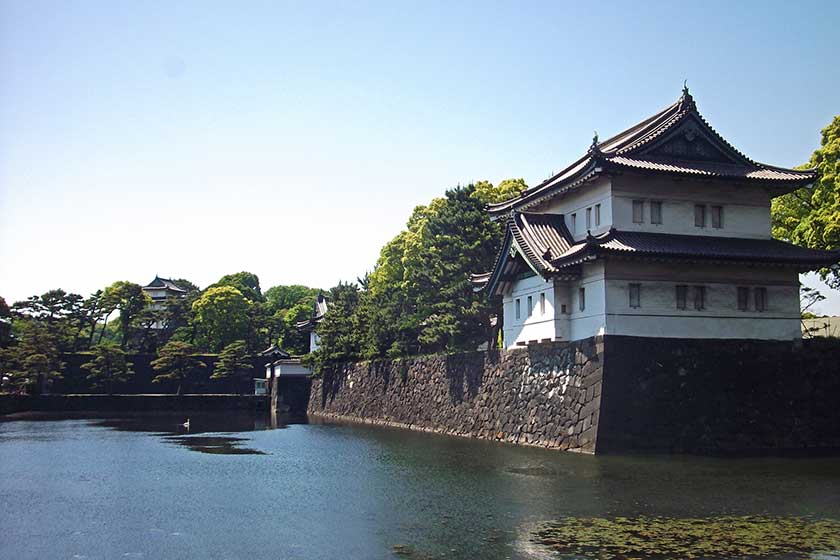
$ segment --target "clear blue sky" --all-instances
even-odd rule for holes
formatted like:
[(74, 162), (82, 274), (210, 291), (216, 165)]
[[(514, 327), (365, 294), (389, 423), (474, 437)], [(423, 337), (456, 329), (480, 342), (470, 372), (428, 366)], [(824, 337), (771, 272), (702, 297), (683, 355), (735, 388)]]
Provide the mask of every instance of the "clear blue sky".
[[(371, 269), (383, 244), (400, 230), (412, 209), (460, 182), (522, 177), (532, 186), (582, 154), (596, 129), (605, 138), (676, 100), (686, 78), (701, 111), (721, 133), (754, 159), (788, 167), (805, 162), (819, 143), (819, 131), (840, 111), (839, 2), (460, 2), (318, 3), (171, 1), (140, 2), (4, 0), (0, 6), (0, 292), (9, 302), (56, 287), (86, 294), (121, 278), (145, 284), (155, 276), (187, 277), (203, 287), (224, 274), (246, 269), (259, 274), (263, 286), (297, 283), (326, 288)], [(840, 314), (839, 297), (829, 310)]]

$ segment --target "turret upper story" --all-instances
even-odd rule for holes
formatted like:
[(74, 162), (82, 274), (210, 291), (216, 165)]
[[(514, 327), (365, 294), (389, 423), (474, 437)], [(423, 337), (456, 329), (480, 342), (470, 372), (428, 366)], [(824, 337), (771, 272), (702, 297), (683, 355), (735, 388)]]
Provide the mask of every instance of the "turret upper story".
[(577, 242), (586, 238), (588, 232), (594, 235), (604, 234), (611, 229), (683, 235), (697, 235), (741, 238), (771, 239), (770, 204), (772, 195), (762, 188), (746, 189), (725, 183), (626, 173), (618, 175), (599, 177), (585, 188), (562, 194), (527, 210), (534, 213), (561, 214), (570, 233)]
[(601, 143), (596, 136), (586, 155), (543, 183), (522, 193), (520, 197), (490, 207), (491, 215), (502, 216), (514, 211), (563, 215), (565, 224), (575, 241), (585, 240), (588, 232), (597, 236), (613, 228), (620, 231), (760, 239), (771, 238), (770, 203), (772, 198), (813, 182), (817, 176), (813, 170), (800, 171), (780, 168), (756, 162), (738, 151), (715, 131), (699, 113), (692, 97), (686, 88), (678, 101), (650, 118)]

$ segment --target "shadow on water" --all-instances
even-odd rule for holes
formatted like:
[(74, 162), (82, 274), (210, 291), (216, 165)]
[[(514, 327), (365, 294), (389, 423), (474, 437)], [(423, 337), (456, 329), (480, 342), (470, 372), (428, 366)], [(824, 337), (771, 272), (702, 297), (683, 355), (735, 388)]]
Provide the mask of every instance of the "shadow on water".
[(177, 444), (197, 452), (210, 454), (239, 455), (251, 454), (256, 455), (264, 455), (268, 453), (246, 447), (241, 447), (241, 442), (248, 441), (244, 438), (233, 437), (225, 436), (167, 436), (165, 440)]

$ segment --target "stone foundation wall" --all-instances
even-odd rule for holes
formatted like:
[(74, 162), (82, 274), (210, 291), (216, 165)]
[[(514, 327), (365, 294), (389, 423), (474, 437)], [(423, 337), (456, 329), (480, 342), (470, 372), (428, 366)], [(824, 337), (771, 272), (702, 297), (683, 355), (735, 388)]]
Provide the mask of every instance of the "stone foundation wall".
[(325, 373), (322, 379), (313, 380), (308, 410), (309, 414), (395, 426), (447, 434), (591, 453), (595, 452), (601, 399), (603, 341), (599, 338), (572, 343), (548, 343), (512, 351), (497, 351), (420, 357), (406, 360), (367, 362), (347, 365)]
[(608, 336), (605, 341), (606, 361), (598, 452), (659, 451), (705, 454), (808, 454), (840, 451), (840, 339), (814, 339), (795, 342), (743, 340), (695, 340)]
[(571, 343), (547, 343), (510, 351), (422, 357), (402, 361), (349, 364), (312, 381), (308, 414), (450, 434), (590, 453), (667, 452), (710, 454), (809, 454), (840, 451), (840, 340), (818, 339), (799, 342), (665, 339), (607, 336)]

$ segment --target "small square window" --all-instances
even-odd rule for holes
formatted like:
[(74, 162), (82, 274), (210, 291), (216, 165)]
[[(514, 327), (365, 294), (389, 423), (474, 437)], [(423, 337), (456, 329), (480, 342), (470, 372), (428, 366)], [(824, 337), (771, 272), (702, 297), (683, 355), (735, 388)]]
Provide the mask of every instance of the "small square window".
[(561, 313), (566, 314), (568, 313), (567, 306), (566, 304), (561, 304)]
[(706, 290), (705, 286), (694, 286), (694, 308), (697, 310), (705, 310)]
[(592, 226), (592, 208), (590, 207), (586, 209), (586, 226), (587, 230), (590, 230)]
[(632, 308), (640, 308), (640, 294), (641, 284), (635, 283), (631, 283), (629, 286), (629, 306)]
[(594, 208), (595, 208), (595, 213), (594, 211), (595, 219), (595, 226), (598, 227), (601, 225), (601, 206), (600, 204), (596, 204)]
[(687, 291), (688, 287), (684, 285), (677, 285), (676, 288), (676, 308), (682, 310), (686, 309), (687, 305)]
[(515, 317), (518, 321), (521, 317), (521, 301), (518, 297), (515, 301)]
[(532, 296), (527, 296), (527, 307), (528, 317), (530, 317), (533, 313), (533, 300)]
[(713, 228), (719, 229), (723, 228), (723, 206), (711, 206), (711, 224)]
[(698, 227), (705, 228), (706, 218), (706, 209), (705, 205), (698, 204), (694, 206), (695, 226)]
[(644, 202), (640, 200), (634, 200), (632, 204), (633, 204), (633, 223), (644, 223)]
[(749, 287), (737, 287), (737, 306), (738, 310), (743, 311), (748, 311), (749, 295)]
[(579, 291), (579, 310), (584, 312), (586, 304), (585, 292), (585, 288), (580, 288)]
[(541, 293), (540, 296), (540, 313), (541, 315), (545, 315), (546, 307), (546, 300), (545, 293)]
[(651, 201), (650, 206), (651, 224), (662, 224), (662, 201)]
[(755, 310), (761, 312), (765, 311), (767, 307), (767, 289), (764, 287), (759, 287), (754, 289)]

